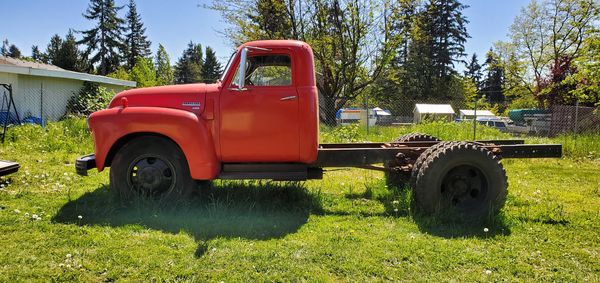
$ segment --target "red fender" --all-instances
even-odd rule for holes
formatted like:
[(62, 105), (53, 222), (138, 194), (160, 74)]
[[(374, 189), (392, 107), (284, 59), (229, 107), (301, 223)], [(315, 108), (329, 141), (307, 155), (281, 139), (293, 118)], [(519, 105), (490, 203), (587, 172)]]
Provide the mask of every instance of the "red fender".
[(216, 156), (212, 135), (206, 122), (200, 116), (190, 112), (177, 109), (153, 107), (117, 107), (103, 110), (91, 114), (88, 122), (94, 138), (96, 163), (99, 173), (107, 166), (106, 159), (113, 146), (122, 138), (130, 134), (143, 133), (152, 133), (165, 136), (173, 140), (181, 149), (185, 156), (193, 179), (207, 180), (216, 178), (220, 171), (220, 163)]

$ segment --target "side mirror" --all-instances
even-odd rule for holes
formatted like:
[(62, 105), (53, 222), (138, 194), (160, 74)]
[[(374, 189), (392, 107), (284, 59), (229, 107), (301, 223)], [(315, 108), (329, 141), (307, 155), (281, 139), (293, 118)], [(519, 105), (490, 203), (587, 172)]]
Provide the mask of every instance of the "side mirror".
[(237, 90), (241, 91), (244, 90), (245, 83), (246, 71), (247, 55), (248, 49), (244, 47), (241, 51), (240, 58), (240, 62), (238, 68), (238, 75), (239, 73), (237, 85)]

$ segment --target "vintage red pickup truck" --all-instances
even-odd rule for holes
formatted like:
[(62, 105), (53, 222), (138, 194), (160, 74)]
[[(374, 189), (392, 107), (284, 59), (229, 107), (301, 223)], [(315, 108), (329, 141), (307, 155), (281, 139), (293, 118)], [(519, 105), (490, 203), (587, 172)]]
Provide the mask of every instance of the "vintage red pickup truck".
[(315, 71), (311, 47), (304, 42), (288, 40), (269, 40), (244, 43), (231, 58), (221, 79), (216, 84), (192, 84), (135, 89), (122, 92), (114, 97), (107, 109), (91, 114), (88, 121), (95, 143), (95, 153), (76, 160), (76, 169), (79, 174), (86, 175), (88, 170), (94, 168), (101, 171), (110, 166), (110, 189), (119, 197), (126, 199), (138, 194), (159, 196), (184, 197), (197, 186), (197, 181), (219, 179), (252, 179), (293, 180), (322, 179), (324, 167), (354, 167), (384, 171), (390, 183), (410, 182), (416, 203), (425, 213), (437, 213), (448, 207), (466, 217), (490, 215), (498, 211), (504, 203), (508, 184), (500, 158), (541, 158), (561, 156), (561, 145), (525, 145), (522, 140), (479, 141), (473, 142), (442, 142), (428, 135), (410, 134), (390, 143), (319, 144), (319, 110)]

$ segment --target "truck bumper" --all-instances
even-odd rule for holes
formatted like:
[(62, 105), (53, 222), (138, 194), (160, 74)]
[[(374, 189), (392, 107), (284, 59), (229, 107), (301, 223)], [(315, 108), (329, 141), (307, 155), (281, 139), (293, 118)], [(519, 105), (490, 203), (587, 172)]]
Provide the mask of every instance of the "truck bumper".
[(83, 176), (88, 176), (87, 171), (91, 169), (96, 168), (96, 165), (95, 154), (88, 154), (90, 155), (83, 156), (76, 159), (75, 167), (76, 167), (77, 174)]

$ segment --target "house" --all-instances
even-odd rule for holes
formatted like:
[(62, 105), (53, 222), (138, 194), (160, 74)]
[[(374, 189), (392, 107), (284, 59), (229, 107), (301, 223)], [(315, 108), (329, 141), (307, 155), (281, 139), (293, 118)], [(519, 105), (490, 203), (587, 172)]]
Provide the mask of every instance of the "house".
[[(136, 82), (122, 80), (101, 76), (64, 70), (56, 66), (35, 62), (30, 62), (12, 58), (0, 56), (0, 84), (11, 84), (16, 110), (20, 118), (31, 117), (43, 118), (45, 120), (57, 120), (64, 116), (68, 100), (82, 88), (84, 82), (95, 82), (102, 86), (117, 92), (136, 86)], [(0, 88), (1, 111), (7, 111), (9, 93), (4, 88)]]
[(416, 104), (413, 113), (413, 123), (420, 123), (426, 121), (437, 121), (441, 120), (450, 122), (453, 121), (455, 114), (454, 110), (450, 104)]
[(476, 110), (466, 109), (462, 109), (460, 110), (459, 111), (459, 119), (462, 120), (471, 120), (476, 117), (481, 118), (491, 118), (496, 117), (491, 111), (487, 110)]

